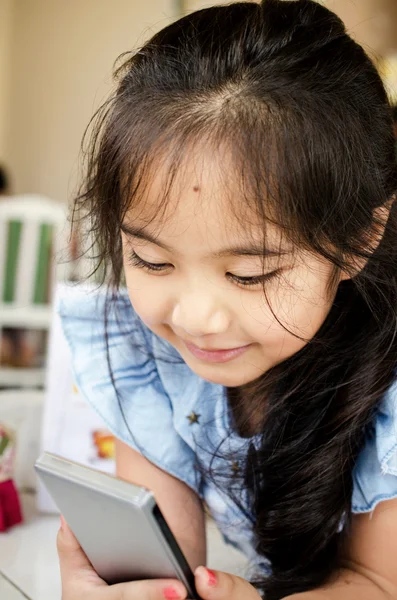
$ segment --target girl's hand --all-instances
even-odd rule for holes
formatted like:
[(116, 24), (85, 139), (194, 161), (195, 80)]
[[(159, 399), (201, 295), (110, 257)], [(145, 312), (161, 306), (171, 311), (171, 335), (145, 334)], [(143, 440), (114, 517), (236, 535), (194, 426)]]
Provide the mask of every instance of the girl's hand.
[(62, 583), (62, 600), (170, 600), (185, 599), (187, 595), (184, 585), (176, 579), (168, 579), (146, 580), (117, 584), (109, 586), (106, 582), (99, 577), (88, 560), (74, 535), (63, 519), (61, 517), (61, 528), (58, 533), (57, 542)]
[(202, 600), (260, 600), (261, 597), (254, 587), (243, 578), (230, 574), (218, 571), (213, 571), (201, 566), (195, 570), (195, 583), (197, 591)]
[[(167, 579), (145, 580), (109, 585), (97, 575), (72, 532), (61, 516), (62, 526), (58, 533), (57, 542), (62, 583), (62, 600), (127, 600), (183, 600), (187, 598), (187, 593), (183, 584), (176, 579)], [(204, 600), (260, 600), (260, 594), (245, 580), (237, 576), (218, 571), (213, 571), (201, 566), (195, 570), (195, 583), (199, 596)]]

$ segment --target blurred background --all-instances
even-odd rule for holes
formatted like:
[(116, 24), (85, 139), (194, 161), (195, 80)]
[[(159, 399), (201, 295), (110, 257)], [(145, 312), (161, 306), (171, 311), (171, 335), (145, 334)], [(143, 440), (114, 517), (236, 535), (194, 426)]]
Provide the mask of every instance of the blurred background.
[[(138, 48), (154, 33), (182, 14), (221, 2), (205, 2), (201, 0), (42, 0), (0, 0), (0, 598), (7, 600), (27, 599), (44, 600), (61, 596), (54, 538), (58, 527), (57, 510), (35, 478), (33, 464), (41, 450), (48, 450), (109, 472), (114, 472), (113, 438), (86, 405), (73, 382), (68, 351), (56, 312), (57, 297), (89, 271), (89, 265), (79, 260), (79, 237), (70, 235), (68, 211), (81, 174), (79, 155), (81, 139), (92, 115), (113, 89), (112, 70), (114, 62), (121, 53)], [(324, 4), (339, 14), (350, 32), (375, 61), (385, 81), (392, 103), (397, 105), (397, 0), (323, 0)], [(223, 542), (209, 519), (209, 566), (240, 573), (244, 565), (244, 559), (233, 548), (223, 552)], [(1, 494), (11, 482), (15, 489), (13, 518), (7, 517)], [(21, 515), (15, 508), (19, 501), (21, 505)]]

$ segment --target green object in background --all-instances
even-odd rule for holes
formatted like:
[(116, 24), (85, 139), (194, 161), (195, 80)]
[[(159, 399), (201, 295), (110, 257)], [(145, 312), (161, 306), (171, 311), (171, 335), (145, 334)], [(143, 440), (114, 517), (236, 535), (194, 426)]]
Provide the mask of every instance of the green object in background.
[(14, 301), (15, 295), (16, 277), (18, 262), (18, 256), (21, 238), (22, 222), (20, 221), (10, 221), (8, 225), (8, 230), (6, 250), (6, 256), (7, 258), (5, 268), (5, 277), (3, 295), (3, 302), (10, 303)]
[(0, 456), (3, 454), (8, 445), (10, 441), (10, 438), (4, 433), (3, 437), (2, 435), (1, 437), (1, 430), (0, 433)]
[(51, 274), (50, 271), (51, 270), (53, 226), (46, 224), (41, 224), (40, 226), (39, 243), (36, 266), (35, 283), (33, 299), (33, 304), (40, 304), (47, 303), (49, 290), (48, 288)]
[[(52, 253), (53, 226), (45, 223), (40, 225), (38, 244), (38, 248), (31, 250), (37, 254), (36, 269), (34, 281), (34, 287), (31, 298), (34, 304), (41, 304), (49, 302), (49, 288), (51, 275)], [(3, 295), (2, 301), (5, 303), (13, 303), (16, 299), (16, 294), (17, 276), (23, 226), (22, 221), (9, 221), (8, 226), (6, 249), (6, 256), (5, 273)]]

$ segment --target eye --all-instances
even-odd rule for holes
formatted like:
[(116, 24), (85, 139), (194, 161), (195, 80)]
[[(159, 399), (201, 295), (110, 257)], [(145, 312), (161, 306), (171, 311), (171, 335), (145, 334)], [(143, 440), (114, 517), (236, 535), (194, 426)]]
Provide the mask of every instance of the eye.
[(130, 251), (128, 257), (128, 263), (133, 266), (143, 269), (149, 272), (160, 272), (165, 270), (173, 266), (168, 263), (152, 263), (145, 261), (137, 255), (134, 251)]
[(279, 269), (272, 272), (258, 276), (245, 277), (241, 277), (230, 273), (227, 273), (228, 278), (232, 280), (238, 284), (244, 287), (253, 287), (260, 284), (262, 285), (275, 277), (280, 273), (281, 269)]

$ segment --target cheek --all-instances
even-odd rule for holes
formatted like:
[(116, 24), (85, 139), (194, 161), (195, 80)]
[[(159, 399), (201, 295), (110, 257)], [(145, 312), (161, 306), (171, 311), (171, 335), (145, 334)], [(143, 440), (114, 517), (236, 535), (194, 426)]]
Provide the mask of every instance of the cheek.
[(301, 349), (316, 333), (326, 318), (332, 305), (333, 299), (327, 292), (327, 278), (317, 276), (309, 272), (303, 277), (298, 273), (279, 281), (275, 286), (266, 288), (266, 298), (262, 295), (244, 305), (244, 311), (249, 329), (257, 339), (270, 347), (286, 350), (288, 355)]
[(328, 288), (328, 284), (331, 271), (326, 269), (317, 271), (306, 271), (303, 276), (298, 272), (295, 279), (292, 283), (289, 296), (287, 296), (285, 306), (283, 310), (283, 318), (288, 326), (298, 335), (307, 339), (311, 339), (322, 325), (328, 314), (332, 306), (336, 291), (331, 296)]
[(143, 274), (137, 273), (134, 269), (133, 273), (126, 271), (126, 281), (129, 297), (132, 305), (135, 311), (145, 324), (152, 327), (163, 321), (166, 316), (166, 306), (164, 301), (160, 301), (158, 291), (153, 288), (148, 277)]

